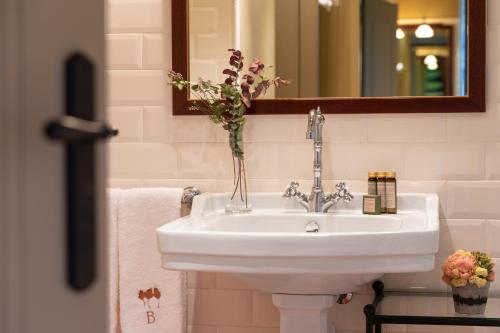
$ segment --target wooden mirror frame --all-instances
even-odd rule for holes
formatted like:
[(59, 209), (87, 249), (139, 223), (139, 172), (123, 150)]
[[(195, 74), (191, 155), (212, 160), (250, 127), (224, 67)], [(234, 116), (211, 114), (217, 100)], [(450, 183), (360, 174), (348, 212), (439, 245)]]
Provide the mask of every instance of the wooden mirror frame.
[[(247, 113), (253, 115), (276, 114), (304, 114), (310, 109), (320, 106), (324, 113), (335, 114), (407, 113), (448, 113), (471, 112), (485, 112), (485, 58), (486, 0), (468, 0), (468, 96), (422, 97), (371, 97), (349, 98), (303, 98), (259, 99), (252, 102), (252, 106)], [(171, 0), (172, 24), (172, 69), (185, 77), (189, 77), (189, 0)], [(201, 115), (202, 113), (189, 110), (189, 98), (188, 91), (173, 89), (173, 115)]]

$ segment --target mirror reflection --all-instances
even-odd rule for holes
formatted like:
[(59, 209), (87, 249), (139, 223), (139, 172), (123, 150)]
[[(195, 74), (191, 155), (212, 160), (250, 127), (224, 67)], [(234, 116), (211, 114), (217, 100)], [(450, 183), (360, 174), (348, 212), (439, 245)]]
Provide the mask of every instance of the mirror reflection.
[(240, 49), (249, 61), (258, 56), (268, 65), (273, 65), (266, 72), (271, 77), (277, 74), (292, 81), (291, 85), (283, 89), (268, 91), (266, 98), (421, 96), (466, 96), (468, 71), (467, 50), (467, 0), (220, 0), (189, 0), (190, 77), (193, 82), (200, 76), (218, 82), (222, 80), (221, 72), (226, 66), (228, 54), (226, 50), (233, 47)]

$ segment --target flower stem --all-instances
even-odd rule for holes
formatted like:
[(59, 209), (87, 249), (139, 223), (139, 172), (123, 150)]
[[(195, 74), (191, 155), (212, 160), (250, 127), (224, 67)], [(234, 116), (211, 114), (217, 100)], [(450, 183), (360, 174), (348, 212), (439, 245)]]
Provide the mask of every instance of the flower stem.
[(231, 200), (233, 200), (235, 196), (239, 186), (238, 186), (240, 182), (241, 177), (241, 173), (239, 167), (238, 169), (237, 180), (235, 185), (233, 193), (231, 197)]
[(234, 154), (232, 155), (233, 169), (233, 186), (236, 185), (236, 173), (235, 158)]
[(247, 183), (245, 167), (244, 160), (242, 160), (243, 172), (244, 186), (246, 187), (244, 188), (245, 194), (245, 207), (248, 208), (248, 198), (247, 187)]
[(239, 163), (239, 181), (240, 195), (241, 201), (243, 201), (242, 184), (242, 176), (241, 178), (242, 172), (242, 160), (240, 159), (238, 159)]

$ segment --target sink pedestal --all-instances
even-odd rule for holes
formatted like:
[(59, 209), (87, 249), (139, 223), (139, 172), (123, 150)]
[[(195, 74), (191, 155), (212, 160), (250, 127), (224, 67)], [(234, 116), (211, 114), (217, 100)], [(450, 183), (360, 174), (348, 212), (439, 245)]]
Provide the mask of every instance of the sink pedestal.
[(299, 295), (277, 294), (272, 294), (273, 303), (280, 311), (280, 333), (334, 333), (334, 328), (329, 319), (329, 311), (335, 302), (334, 296), (328, 295)]

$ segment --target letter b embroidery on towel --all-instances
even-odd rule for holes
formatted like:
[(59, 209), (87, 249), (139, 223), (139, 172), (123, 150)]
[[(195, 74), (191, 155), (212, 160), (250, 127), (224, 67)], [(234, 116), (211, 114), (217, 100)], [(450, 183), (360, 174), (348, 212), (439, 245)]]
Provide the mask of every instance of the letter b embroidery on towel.
[[(154, 287), (155, 288), (150, 288), (144, 291), (143, 290), (139, 290), (138, 294), (138, 298), (143, 302), (144, 306), (150, 309), (152, 307), (150, 303), (151, 298), (152, 299), (156, 299), (156, 307), (158, 308), (160, 307), (160, 303), (161, 293), (158, 288)], [(147, 324), (151, 324), (155, 323), (156, 319), (156, 315), (153, 311), (149, 310), (147, 311), (146, 312), (146, 322)]]
[(156, 320), (155, 313), (152, 311), (148, 311), (146, 312), (147, 318), (147, 324), (153, 324)]

